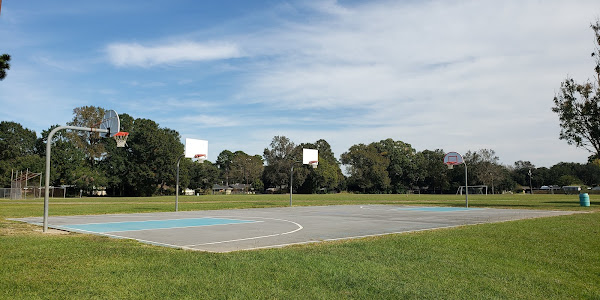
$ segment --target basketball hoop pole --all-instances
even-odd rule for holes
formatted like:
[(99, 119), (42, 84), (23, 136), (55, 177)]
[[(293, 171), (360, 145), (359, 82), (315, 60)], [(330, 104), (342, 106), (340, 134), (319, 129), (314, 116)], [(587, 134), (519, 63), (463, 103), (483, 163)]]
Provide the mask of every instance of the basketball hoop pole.
[(178, 205), (179, 187), (179, 175), (180, 165), (180, 161), (184, 156), (185, 158), (185, 154), (183, 154), (178, 157), (177, 164), (176, 183), (176, 195), (175, 208), (175, 212), (179, 211), (178, 210)]
[(105, 133), (110, 133), (109, 129), (93, 128), (70, 126), (61, 126), (52, 130), (47, 137), (46, 152), (45, 188), (44, 205), (43, 228), (43, 233), (47, 232), (48, 224), (49, 197), (50, 171), (50, 167), (51, 147), (52, 141), (54, 134), (60, 130), (67, 129), (73, 130), (94, 132)]
[(466, 202), (466, 206), (468, 209), (468, 181), (467, 170), (467, 166), (466, 162), (463, 161), (463, 163), (465, 167), (465, 188)]
[(292, 163), (290, 175), (290, 199), (289, 206), (292, 207), (292, 203), (293, 185), (293, 177), (294, 165), (295, 163), (299, 163), (301, 161), (296, 161), (292, 162)]
[(468, 208), (468, 180), (467, 169), (467, 165), (463, 158), (459, 153), (455, 152), (448, 152), (444, 157), (444, 164), (448, 165), (448, 169), (452, 169), (453, 165), (455, 165), (464, 164), (465, 168), (465, 193), (466, 197), (465, 202), (466, 207)]

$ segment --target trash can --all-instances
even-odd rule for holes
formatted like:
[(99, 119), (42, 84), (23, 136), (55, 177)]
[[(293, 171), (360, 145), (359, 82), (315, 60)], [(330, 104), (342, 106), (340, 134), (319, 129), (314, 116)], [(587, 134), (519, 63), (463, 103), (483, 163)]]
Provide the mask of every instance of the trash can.
[(588, 193), (581, 193), (580, 195), (579, 193), (580, 205), (580, 206), (584, 207), (588, 207), (590, 206), (590, 202)]

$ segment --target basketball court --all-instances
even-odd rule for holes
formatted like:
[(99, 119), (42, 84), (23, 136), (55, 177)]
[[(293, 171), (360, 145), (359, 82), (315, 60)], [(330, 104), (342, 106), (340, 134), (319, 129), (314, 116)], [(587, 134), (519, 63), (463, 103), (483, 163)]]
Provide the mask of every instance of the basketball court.
[[(132, 239), (149, 244), (193, 250), (213, 252), (228, 252), (242, 250), (282, 247), (290, 245), (302, 244), (435, 229), (477, 224), (501, 222), (531, 218), (567, 215), (576, 212), (508, 209), (449, 207), (433, 207), (370, 205), (345, 205), (341, 206), (318, 206), (199, 211), (188, 211), (153, 213), (72, 216), (50, 216), (48, 227), (67, 231), (100, 235), (116, 238)], [(40, 217), (13, 219), (42, 226), (43, 219)]]

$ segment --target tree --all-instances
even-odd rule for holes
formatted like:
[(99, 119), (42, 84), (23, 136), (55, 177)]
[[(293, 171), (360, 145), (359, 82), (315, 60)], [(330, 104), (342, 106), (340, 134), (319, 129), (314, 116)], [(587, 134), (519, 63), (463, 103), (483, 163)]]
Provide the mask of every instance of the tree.
[(0, 124), (0, 160), (5, 160), (14, 159), (21, 156), (31, 155), (34, 154), (37, 137), (34, 131), (24, 128), (19, 123), (7, 121), (2, 121)]
[(349, 151), (342, 154), (341, 159), (342, 163), (347, 166), (347, 170), (350, 175), (348, 179), (348, 188), (367, 193), (385, 193), (390, 187), (390, 178), (387, 171), (390, 161), (389, 157), (382, 155), (373, 142), (369, 145), (361, 144), (354, 145), (350, 147)]
[(98, 168), (91, 168), (86, 165), (82, 165), (72, 171), (70, 182), (76, 186), (81, 190), (86, 191), (88, 194), (95, 189), (99, 187), (106, 187), (108, 180), (104, 172), (103, 172)]
[(323, 139), (320, 139), (314, 143), (304, 143), (298, 146), (298, 148), (317, 149), (319, 157), (318, 159), (319, 163), (317, 169), (309, 168), (307, 171), (307, 177), (303, 184), (298, 188), (299, 192), (308, 193), (316, 193), (322, 191), (337, 191), (341, 190), (341, 186), (345, 179), (340, 167), (340, 163), (336, 158), (328, 142)]
[(128, 195), (143, 196), (150, 196), (157, 192), (157, 187), (160, 194), (164, 194), (166, 187), (175, 187), (175, 178), (176, 160), (183, 153), (184, 147), (180, 141), (180, 137), (177, 131), (167, 128), (162, 128), (154, 121), (147, 119), (136, 119), (133, 123), (128, 141), (127, 155), (128, 173), (126, 186), (128, 187), (126, 192)]
[(29, 170), (33, 172), (39, 173), (43, 172), (44, 168), (43, 159), (36, 153), (36, 147), (37, 137), (34, 131), (24, 128), (19, 123), (8, 121), (2, 121), (0, 124), (0, 187), (10, 186), (11, 175), (12, 171), (24, 171)]
[(390, 187), (392, 193), (403, 193), (416, 185), (425, 178), (425, 171), (423, 167), (424, 162), (422, 157), (416, 155), (416, 151), (410, 144), (400, 141), (395, 141), (390, 138), (373, 144), (382, 156), (389, 158), (389, 164), (387, 168), (387, 172), (390, 178)]
[[(263, 154), (267, 165), (264, 170), (263, 175), (263, 181), (266, 186), (289, 186), (290, 172), (292, 165), (297, 161), (301, 161), (301, 150), (288, 138), (284, 136), (275, 136), (270, 143), (270, 148), (265, 148)], [(303, 168), (295, 168), (294, 177), (294, 186), (298, 187), (303, 183), (307, 175)]]
[(190, 168), (190, 173), (189, 188), (197, 190), (200, 189), (206, 194), (212, 190), (212, 185), (219, 180), (219, 170), (216, 163), (215, 165), (209, 161), (205, 161), (202, 163), (192, 161), (186, 159), (186, 164), (189, 164)]
[(258, 178), (260, 180), (264, 168), (262, 156), (258, 155), (251, 156), (242, 151), (236, 151), (230, 165), (231, 169), (230, 171), (232, 179), (237, 183), (242, 183), (247, 184), (255, 182)]
[(552, 179), (553, 183), (551, 184), (564, 185), (566, 184), (563, 176), (571, 176), (568, 178), (578, 178), (578, 181), (573, 181), (565, 185), (577, 182), (582, 183), (589, 186), (594, 186), (600, 184), (600, 166), (594, 163), (589, 163), (585, 164), (561, 162), (551, 167), (549, 171), (549, 175)]
[[(106, 151), (106, 154), (100, 164), (101, 167), (107, 177), (107, 194), (123, 196), (132, 188), (128, 183), (128, 178), (132, 176), (133, 164), (133, 154), (129, 147), (117, 148), (114, 139), (104, 138), (102, 142)], [(120, 114), (121, 131), (129, 132), (133, 132), (134, 119), (129, 114)]]
[(572, 175), (563, 175), (559, 177), (557, 184), (560, 186), (582, 185), (583, 183), (580, 179)]
[(234, 153), (228, 150), (223, 150), (219, 155), (217, 158), (216, 163), (221, 172), (221, 175), (225, 182), (225, 185), (229, 186), (229, 179), (231, 164), (233, 160), (234, 156)]
[[(76, 174), (76, 170), (80, 169), (84, 167), (89, 167), (85, 162), (85, 155), (82, 149), (77, 147), (67, 136), (66, 131), (58, 131), (53, 137), (51, 152), (51, 168), (50, 185), (70, 185), (74, 184)], [(48, 143), (48, 136), (53, 129), (59, 127), (59, 125), (55, 125), (42, 132), (42, 138), (37, 141), (37, 147), (39, 149), (41, 157), (45, 157), (46, 144)]]
[(467, 163), (471, 177), (470, 182), (473, 184), (484, 184), (491, 188), (493, 193), (495, 192), (495, 183), (502, 181), (504, 172), (502, 170), (503, 167), (499, 164), (499, 158), (492, 149), (481, 149), (475, 152), (468, 151), (465, 155), (465, 162)]
[(594, 72), (596, 73), (594, 80), (581, 84), (576, 83), (572, 78), (567, 78), (561, 85), (560, 92), (554, 98), (554, 106), (551, 110), (558, 114), (561, 128), (560, 139), (566, 140), (569, 145), (573, 144), (577, 147), (582, 147), (592, 153), (591, 158), (600, 158), (600, 20), (597, 20), (595, 24), (590, 24), (595, 36), (595, 50), (590, 54), (595, 60)]
[[(105, 153), (104, 143), (102, 141), (105, 137), (101, 136), (99, 132), (90, 132), (77, 130), (73, 130), (67, 135), (77, 147), (83, 150), (85, 154), (90, 167), (93, 167), (101, 156)], [(67, 125), (72, 126), (91, 128), (98, 128), (104, 117), (105, 109), (93, 106), (76, 107), (73, 111), (74, 116), (72, 121), (67, 123)]]
[(449, 183), (447, 173), (447, 167), (443, 163), (443, 159), (445, 155), (444, 151), (440, 149), (437, 149), (433, 151), (429, 150), (425, 150), (419, 153), (423, 159), (425, 173), (425, 177), (423, 180), (423, 184), (433, 190), (433, 193), (436, 193), (436, 190), (440, 192), (449, 188)]
[(9, 62), (11, 58), (10, 55), (6, 54), (2, 54), (1, 56), (0, 54), (0, 80), (6, 79), (5, 78), (7, 74), (6, 71), (10, 69), (10, 65)]
[(535, 176), (535, 171), (536, 167), (531, 162), (527, 161), (522, 161), (520, 160), (516, 162), (515, 161), (514, 166), (512, 171), (513, 179), (517, 184), (524, 186), (529, 186), (530, 178), (530, 171), (532, 177)]

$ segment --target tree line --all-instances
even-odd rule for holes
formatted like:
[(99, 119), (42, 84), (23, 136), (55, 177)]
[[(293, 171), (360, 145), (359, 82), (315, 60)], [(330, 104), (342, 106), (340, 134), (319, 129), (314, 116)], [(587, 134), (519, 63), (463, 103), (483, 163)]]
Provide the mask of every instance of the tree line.
[[(229, 150), (222, 151), (214, 162), (199, 163), (184, 158), (180, 165), (180, 186), (201, 193), (210, 193), (215, 185), (226, 186), (243, 183), (246, 189), (261, 193), (267, 191), (284, 193), (289, 192), (292, 165), (294, 169), (292, 185), (295, 193), (329, 193), (345, 191), (364, 193), (455, 193), (460, 185), (464, 185), (464, 169), (460, 166), (450, 170), (443, 164), (444, 149), (418, 151), (406, 142), (387, 139), (367, 144), (353, 145), (337, 159), (328, 142), (323, 139), (310, 143), (296, 144), (285, 136), (275, 136), (261, 155)], [(176, 162), (184, 149), (179, 133), (172, 129), (162, 127), (154, 121), (121, 114), (121, 130), (130, 133), (126, 148), (117, 148), (115, 142), (96, 133), (76, 131), (60, 131), (53, 137), (50, 181), (53, 186), (67, 185), (86, 192), (102, 188), (111, 196), (145, 196), (174, 194)], [(536, 188), (546, 185), (578, 185), (597, 186), (600, 182), (600, 161), (593, 156), (587, 164), (562, 162), (549, 168), (537, 167), (528, 161), (519, 161), (510, 166), (500, 164), (493, 149), (482, 149), (465, 153), (464, 159), (468, 167), (469, 185), (488, 185), (490, 193), (519, 190), (530, 183)], [(43, 173), (48, 134), (56, 125), (42, 132), (40, 137), (33, 131), (13, 121), (1, 121), (0, 126), (0, 185), (10, 187), (11, 171), (17, 170)], [(103, 118), (104, 108), (87, 106), (75, 108), (73, 120), (66, 125), (94, 128)], [(303, 148), (317, 149), (319, 153), (319, 166), (315, 169), (301, 165)]]

